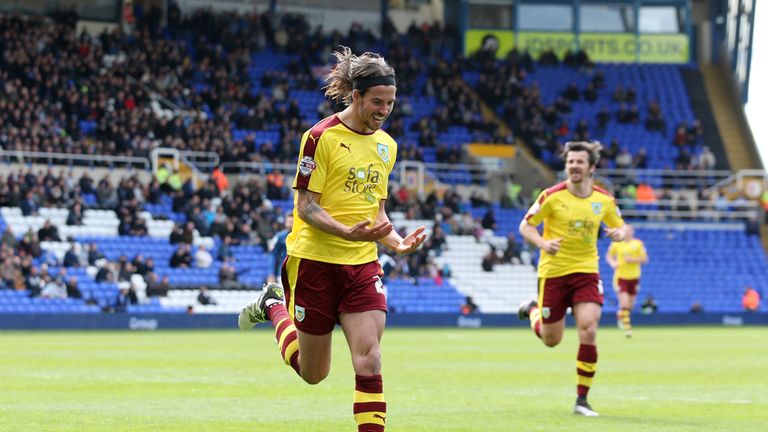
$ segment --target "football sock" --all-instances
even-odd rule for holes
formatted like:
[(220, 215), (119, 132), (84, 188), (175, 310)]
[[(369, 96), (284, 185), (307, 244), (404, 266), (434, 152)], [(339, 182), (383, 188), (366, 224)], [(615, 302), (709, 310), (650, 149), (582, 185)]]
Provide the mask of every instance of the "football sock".
[(577, 374), (578, 380), (577, 391), (578, 397), (586, 398), (592, 383), (593, 378), (595, 374), (597, 362), (597, 350), (595, 345), (580, 344), (577, 359)]
[(631, 310), (622, 308), (619, 313), (622, 324), (623, 329), (626, 331), (631, 331), (631, 326), (630, 311)]
[(383, 394), (383, 381), (381, 375), (366, 376), (356, 375), (355, 378), (356, 384), (354, 397), (353, 410), (358, 432), (383, 432), (385, 429), (386, 411), (386, 404)]
[(282, 357), (286, 364), (290, 365), (300, 376), (299, 359), (299, 347), (296, 328), (292, 321), (286, 308), (283, 303), (275, 303), (267, 309), (267, 315), (271, 322), (275, 330), (275, 337)]
[(537, 336), (537, 337), (541, 338), (541, 311), (539, 307), (532, 307), (529, 313), (530, 325), (532, 329)]

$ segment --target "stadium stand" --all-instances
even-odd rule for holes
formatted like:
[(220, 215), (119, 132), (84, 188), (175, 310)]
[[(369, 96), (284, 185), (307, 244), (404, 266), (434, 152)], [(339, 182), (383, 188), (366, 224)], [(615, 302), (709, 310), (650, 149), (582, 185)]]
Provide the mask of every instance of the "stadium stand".
[[(385, 52), (398, 71), (402, 95), (387, 128), (400, 143), (399, 159), (453, 164), (445, 173), (435, 169), (436, 190), (421, 198), (392, 192), (389, 212), (399, 231), (423, 225), (446, 234), (443, 243), (428, 242), (420, 252), (408, 258), (392, 257), (386, 281), (392, 312), (458, 312), (466, 296), (472, 296), (484, 313), (513, 313), (519, 302), (534, 295), (536, 253), (523, 245), (516, 230), (530, 196), (510, 209), (493, 199), (482, 205), (472, 204), (468, 191), (487, 182), (470, 174), (463, 146), (470, 142), (512, 143), (520, 135), (542, 160), (557, 169), (558, 143), (573, 138), (617, 143), (606, 148), (604, 168), (698, 169), (704, 149), (682, 75), (696, 66), (579, 63), (550, 65), (543, 61), (468, 59), (424, 42), (428, 33), (446, 46), (458, 46), (456, 32), (428, 26), (383, 41), (354, 24), (348, 35), (311, 32), (306, 17), (289, 13), (273, 24), (266, 15), (241, 15), (200, 10), (173, 22), (164, 32), (140, 20), (135, 33), (76, 34), (73, 28), (41, 19), (0, 14), (0, 31), (6, 36), (0, 76), (9, 97), (0, 100), (0, 133), (5, 151), (137, 156), (145, 159), (156, 146), (217, 154), (226, 173), (238, 172), (242, 163), (293, 164), (301, 133), (314, 122), (337, 109), (324, 99), (317, 86), (330, 49), (340, 43), (352, 45), (368, 39), (367, 48)], [(267, 278), (273, 265), (268, 243), (293, 205), (285, 179), (270, 177), (246, 180), (222, 192), (213, 181), (141, 181), (129, 172), (118, 182), (82, 180), (15, 167), (3, 181), (0, 229), (12, 228), (13, 243), (37, 242), (35, 254), (3, 243), (4, 286), (0, 291), (0, 312), (80, 312), (189, 313), (226, 313), (236, 311)], [(655, 297), (661, 311), (685, 312), (697, 301), (708, 311), (738, 312), (741, 288), (748, 283), (766, 291), (765, 254), (759, 239), (732, 222), (687, 225), (639, 221), (638, 237), (646, 240), (651, 258), (643, 282), (643, 293)], [(188, 244), (190, 259), (202, 248), (211, 253), (214, 262), (207, 268), (177, 268), (170, 263), (180, 244)], [(515, 132), (504, 136), (489, 117), (480, 114), (485, 103)], [(33, 239), (48, 221), (58, 229), (58, 240)], [(197, 299), (199, 285), (209, 286), (217, 304), (200, 304)], [(75, 278), (80, 297), (57, 294), (70, 278)], [(73, 243), (83, 266), (62, 266)], [(84, 264), (90, 244), (101, 253), (103, 262)], [(632, 209), (662, 210), (659, 203), (639, 204), (626, 196)], [(664, 186), (662, 177), (652, 174), (639, 179), (656, 187)], [(503, 254), (511, 241), (519, 246), (519, 260)], [(142, 275), (134, 261), (140, 255), (139, 264), (152, 260), (152, 269)], [(275, 40), (275, 32), (285, 32), (289, 39), (284, 45)], [(483, 227), (485, 218), (492, 211), (494, 223)], [(609, 291), (606, 311), (616, 306)], [(167, 276), (166, 292), (156, 288)], [(4, 152), (7, 164), (17, 159)], [(613, 184), (619, 193), (627, 183)], [(38, 52), (30, 61), (23, 53)], [(70, 61), (78, 70), (62, 67)]]

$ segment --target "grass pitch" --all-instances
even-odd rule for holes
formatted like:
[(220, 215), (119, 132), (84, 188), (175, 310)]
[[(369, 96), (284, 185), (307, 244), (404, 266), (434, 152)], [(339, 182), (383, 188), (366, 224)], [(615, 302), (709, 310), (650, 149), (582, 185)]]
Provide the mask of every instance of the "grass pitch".
[[(627, 341), (616, 328), (603, 328), (599, 334), (599, 364), (590, 399), (601, 418), (574, 417), (576, 334), (569, 328), (561, 346), (546, 349), (527, 329), (387, 329), (383, 344), (385, 397), (388, 403), (388, 431), (420, 432), (447, 431), (645, 431), (752, 431), (768, 429), (768, 328), (641, 328), (635, 328), (635, 337)], [(351, 413), (353, 374), (343, 334), (335, 333), (332, 374), (318, 386), (305, 385), (279, 358), (271, 331), (231, 331), (85, 332), (7, 332), (0, 334), (0, 431), (196, 431), (335, 432), (356, 430)]]

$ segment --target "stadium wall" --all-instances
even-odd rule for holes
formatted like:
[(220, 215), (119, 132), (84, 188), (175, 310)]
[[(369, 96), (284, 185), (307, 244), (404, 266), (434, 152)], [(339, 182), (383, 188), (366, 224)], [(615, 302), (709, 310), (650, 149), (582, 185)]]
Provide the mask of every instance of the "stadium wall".
[[(21, 314), (3, 314), (0, 324), (0, 330), (151, 330), (174, 329), (236, 329), (236, 317), (232, 314), (212, 314), (190, 315), (166, 314), (75, 314), (57, 315)], [(528, 327), (526, 322), (518, 320), (515, 314), (478, 314), (466, 316), (459, 314), (389, 314), (387, 327), (444, 327), (467, 328), (498, 327)], [(768, 314), (764, 313), (703, 313), (691, 314), (658, 313), (650, 315), (636, 314), (633, 318), (633, 326), (687, 326), (692, 325), (725, 326), (768, 325)], [(601, 326), (615, 326), (615, 317), (606, 315), (601, 319)], [(568, 317), (568, 326), (573, 327), (572, 317)]]

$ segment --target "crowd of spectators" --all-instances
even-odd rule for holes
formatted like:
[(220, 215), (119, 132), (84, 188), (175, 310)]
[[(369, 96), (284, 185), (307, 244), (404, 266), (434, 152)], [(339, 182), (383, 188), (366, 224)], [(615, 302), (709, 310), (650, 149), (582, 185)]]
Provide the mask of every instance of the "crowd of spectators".
[[(558, 65), (562, 62), (552, 50), (544, 50), (536, 62), (527, 51), (520, 52), (513, 47), (502, 61), (497, 60), (495, 48), (479, 50), (460, 67), (466, 70), (478, 71), (479, 75), (475, 89), (482, 99), (497, 111), (503, 119), (531, 148), (537, 156), (542, 157), (546, 152), (552, 155), (558, 155), (564, 142), (575, 140), (588, 141), (603, 135), (609, 123), (630, 124), (643, 124), (647, 131), (660, 133), (665, 136), (670, 135), (666, 117), (658, 100), (647, 100), (647, 113), (639, 112), (637, 101), (638, 95), (633, 86), (618, 85), (612, 89), (606, 88), (605, 72), (595, 66), (584, 51), (566, 51), (562, 64), (589, 76), (589, 81), (582, 89), (574, 82), (564, 83), (557, 98), (550, 105), (543, 102), (539, 82), (525, 79), (538, 67), (544, 68)], [(680, 123), (670, 137), (671, 144), (679, 147), (679, 156), (669, 164), (677, 169), (712, 169), (716, 163), (712, 154), (708, 149), (695, 158), (691, 155), (700, 153), (703, 131), (700, 120), (696, 119), (690, 124)], [(602, 153), (601, 168), (648, 168), (647, 148), (638, 148), (633, 155), (614, 138)], [(600, 109), (595, 119), (575, 118), (573, 104), (581, 101), (597, 105), (599, 93), (612, 90), (611, 99), (617, 107), (613, 112), (607, 105)], [(548, 161), (554, 169), (562, 169), (562, 163), (555, 157)], [(560, 83), (546, 83), (551, 86)]]
[[(325, 101), (315, 113), (304, 113), (291, 93), (296, 90), (320, 91), (322, 67), (328, 63), (332, 49), (343, 43), (358, 51), (373, 49), (383, 52), (398, 72), (399, 95), (404, 100), (403, 109), (394, 111), (390, 131), (397, 138), (404, 138), (407, 123), (420, 137), (402, 143), (404, 148), (415, 150), (409, 155), (419, 160), (417, 145), (437, 147), (434, 135), (449, 125), (466, 125), (484, 140), (496, 139), (493, 127), (481, 118), (477, 97), (463, 89), (459, 71), (446, 69), (439, 59), (458, 48), (458, 31), (438, 24), (411, 25), (405, 35), (399, 35), (390, 21), (384, 37), (377, 40), (368, 28), (352, 22), (348, 34), (311, 27), (304, 15), (287, 13), (278, 18), (267, 13), (214, 12), (204, 8), (183, 16), (177, 6), (171, 1), (167, 28), (161, 29), (157, 10), (137, 10), (137, 24), (130, 33), (118, 29), (97, 35), (75, 32), (71, 19), (53, 23), (47, 19), (0, 14), (0, 34), (3, 40), (0, 58), (0, 77), (6, 97), (0, 100), (0, 147), (10, 150), (147, 157), (155, 146), (217, 153), (223, 162), (263, 162), (293, 163), (301, 135), (318, 116), (327, 115), (341, 108)], [(430, 127), (421, 127), (407, 103), (407, 95), (434, 96), (442, 104), (438, 112), (425, 118)], [(291, 56), (285, 67), (266, 68), (254, 63), (254, 56), (267, 51)], [(455, 149), (440, 149), (439, 161), (456, 163), (461, 153)], [(257, 142), (257, 131), (278, 130), (278, 141)], [(234, 129), (246, 130), (244, 137), (235, 137)], [(426, 72), (426, 86), (416, 85)]]

